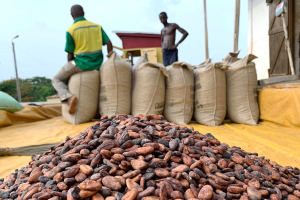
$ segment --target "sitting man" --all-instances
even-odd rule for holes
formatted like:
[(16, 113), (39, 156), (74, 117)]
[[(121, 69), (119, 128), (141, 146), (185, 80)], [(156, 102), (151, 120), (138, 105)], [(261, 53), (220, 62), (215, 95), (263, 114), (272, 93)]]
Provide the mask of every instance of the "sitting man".
[(69, 105), (69, 113), (74, 114), (75, 110), (75, 106), (77, 99), (68, 89), (68, 81), (71, 76), (76, 73), (84, 71), (95, 70), (99, 70), (100, 67), (103, 61), (102, 46), (106, 44), (108, 53), (112, 51), (112, 44), (109, 38), (100, 25), (87, 21), (84, 17), (84, 13), (83, 8), (79, 5), (74, 5), (71, 9), (71, 14), (74, 20), (74, 24), (67, 30), (66, 37), (66, 43), (65, 50), (68, 54), (68, 63), (63, 66), (56, 75), (52, 78), (52, 83), (54, 87), (57, 91), (62, 102), (67, 101)]

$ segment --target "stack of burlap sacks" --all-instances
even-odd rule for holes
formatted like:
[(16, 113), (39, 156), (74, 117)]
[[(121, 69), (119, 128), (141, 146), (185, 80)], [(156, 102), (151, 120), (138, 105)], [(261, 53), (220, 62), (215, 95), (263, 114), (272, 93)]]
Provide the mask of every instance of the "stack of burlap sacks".
[(83, 72), (73, 75), (69, 82), (69, 89), (78, 99), (76, 106), (76, 111), (74, 115), (68, 115), (68, 106), (65, 102), (63, 105), (63, 115), (67, 122), (74, 124), (83, 123), (89, 121), (99, 114), (102, 116), (111, 116), (121, 114), (130, 114), (134, 116), (141, 114), (149, 114), (164, 115), (167, 120), (179, 124), (186, 125), (194, 118), (198, 123), (209, 126), (219, 126), (223, 121), (227, 113), (229, 119), (233, 122), (252, 125), (256, 125), (259, 118), (259, 110), (257, 100), (257, 81), (255, 65), (252, 61), (256, 57), (250, 54), (241, 60), (237, 58), (238, 53), (230, 53), (222, 62), (212, 63), (209, 60), (194, 67), (187, 63), (183, 62), (178, 62), (166, 67), (159, 63), (152, 63), (148, 61), (146, 53), (137, 61), (133, 67), (113, 51), (107, 56), (108, 60), (101, 66), (99, 71), (93, 71)]

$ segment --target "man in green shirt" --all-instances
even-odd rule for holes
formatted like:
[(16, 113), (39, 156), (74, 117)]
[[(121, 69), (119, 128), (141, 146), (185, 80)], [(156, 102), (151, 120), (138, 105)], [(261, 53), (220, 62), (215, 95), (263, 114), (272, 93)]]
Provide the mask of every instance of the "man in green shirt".
[(69, 113), (74, 114), (75, 110), (75, 106), (77, 99), (68, 89), (67, 83), (69, 79), (73, 74), (84, 71), (95, 70), (99, 70), (99, 69), (103, 61), (102, 45), (107, 45), (107, 49), (108, 53), (112, 51), (112, 44), (109, 38), (100, 25), (87, 21), (84, 17), (84, 13), (83, 8), (79, 5), (74, 5), (71, 9), (71, 14), (74, 20), (74, 24), (67, 30), (66, 37), (66, 43), (65, 50), (68, 54), (68, 63), (63, 66), (57, 74), (53, 77), (52, 82), (53, 86), (57, 91), (60, 97), (61, 101), (67, 101), (69, 105)]

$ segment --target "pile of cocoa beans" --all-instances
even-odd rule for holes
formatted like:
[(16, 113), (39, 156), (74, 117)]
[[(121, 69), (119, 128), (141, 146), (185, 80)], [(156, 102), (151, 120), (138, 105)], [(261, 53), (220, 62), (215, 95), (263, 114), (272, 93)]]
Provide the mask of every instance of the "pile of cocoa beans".
[(300, 200), (300, 169), (290, 167), (283, 167), (274, 162), (259, 156), (255, 153), (249, 153), (238, 147), (231, 147), (222, 143), (210, 133), (203, 134), (192, 129), (165, 121), (163, 116), (151, 115), (139, 115), (135, 117), (123, 115), (109, 117), (105, 116), (101, 118), (101, 122), (97, 122), (83, 132), (73, 138), (66, 137), (65, 141), (53, 147), (42, 155), (32, 155), (32, 160), (27, 166), (15, 171), (4, 179), (0, 179), (0, 199), (12, 199), (25, 200), (32, 199), (44, 200), (48, 199), (55, 200), (62, 199), (75, 200), (79, 199), (106, 200), (163, 200), (174, 199), (199, 200), (249, 199), (253, 200), (266, 199), (279, 200), (283, 199), (294, 200)]

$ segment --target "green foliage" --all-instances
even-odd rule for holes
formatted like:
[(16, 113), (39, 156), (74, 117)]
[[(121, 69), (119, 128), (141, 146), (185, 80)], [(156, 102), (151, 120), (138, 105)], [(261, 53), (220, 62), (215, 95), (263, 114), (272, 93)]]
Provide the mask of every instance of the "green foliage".
[[(46, 101), (46, 97), (53, 95), (57, 93), (53, 86), (52, 87), (51, 79), (47, 79), (46, 77), (32, 77), (34, 78), (23, 79), (19, 79), (20, 89), (23, 103), (24, 102), (35, 102)], [(16, 79), (9, 79), (11, 80), (7, 80), (0, 82), (0, 91), (6, 92), (17, 100), (16, 81)]]

